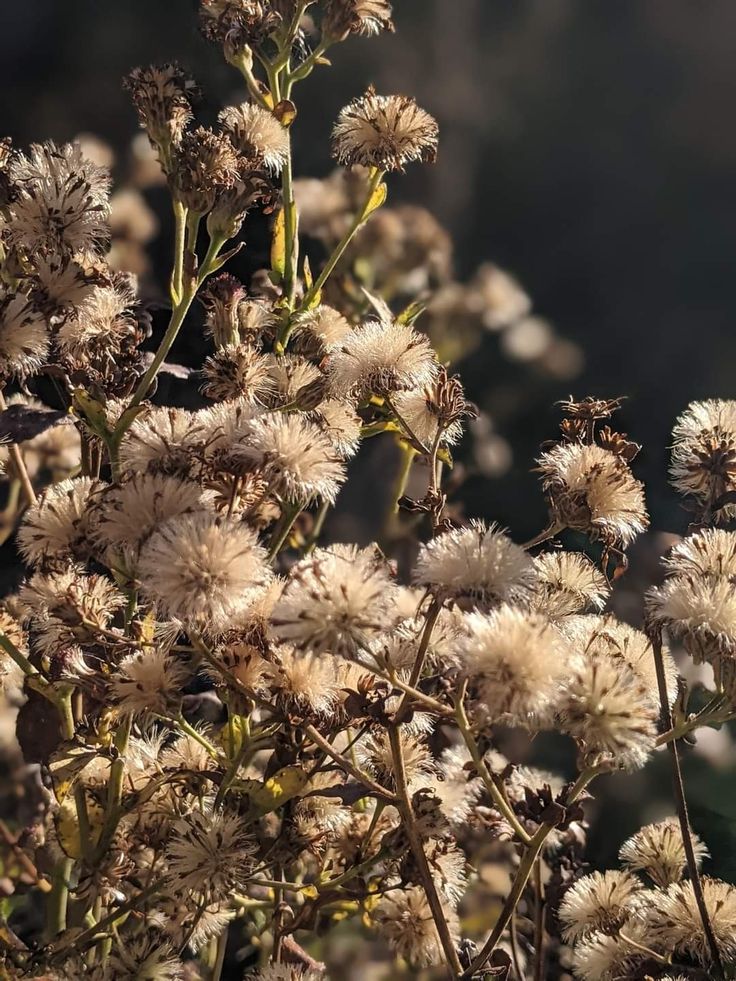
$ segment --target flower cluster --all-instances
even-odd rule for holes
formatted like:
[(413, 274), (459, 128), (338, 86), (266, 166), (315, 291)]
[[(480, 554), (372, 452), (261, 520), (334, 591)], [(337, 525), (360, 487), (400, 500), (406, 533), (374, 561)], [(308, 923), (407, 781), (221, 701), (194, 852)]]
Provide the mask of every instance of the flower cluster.
[[(0, 309), (0, 409), (4, 523), (25, 565), (25, 579), (0, 605), (0, 708), (15, 727), (14, 765), (22, 785), (11, 820), (0, 827), (4, 896), (2, 977), (220, 981), (229, 969), (263, 981), (307, 981), (342, 976), (336, 935), (374, 946), (386, 977), (503, 977), (509, 949), (518, 980), (571, 971), (582, 981), (665, 977), (674, 970), (722, 979), (736, 958), (736, 891), (724, 881), (698, 873), (707, 849), (689, 829), (687, 813), (643, 828), (621, 847), (622, 869), (583, 875), (588, 788), (598, 775), (641, 770), (666, 743), (679, 769), (678, 740), (696, 727), (731, 719), (736, 705), (736, 533), (717, 526), (733, 516), (733, 402), (692, 405), (676, 426), (672, 476), (699, 520), (665, 560), (665, 580), (648, 592), (644, 630), (613, 613), (628, 548), (650, 523), (633, 464), (639, 447), (607, 424), (620, 400), (566, 400), (559, 440), (545, 446), (537, 463), (550, 524), (526, 545), (496, 523), (461, 518), (444, 476), (476, 410), (432, 340), (439, 312), (392, 302), (416, 282), (412, 300), (442, 274), (448, 251), (440, 228), (418, 211), (385, 208), (387, 174), (436, 157), (438, 124), (409, 97), (368, 92), (341, 111), (331, 140), (341, 175), (323, 181), (312, 212), (293, 182), (291, 144), (296, 85), (327, 64), (326, 50), (350, 37), (393, 31), (391, 4), (383, 0), (199, 0), (200, 27), (242, 77), (249, 99), (220, 111), (212, 127), (196, 119), (198, 87), (176, 64), (134, 70), (127, 82), (159, 179), (170, 191), (175, 229), (168, 328), (155, 339), (132, 276), (113, 262), (109, 175), (73, 144), (0, 149), (3, 196)], [(398, 473), (379, 541), (342, 542), (331, 512), (366, 440), (381, 437)], [(511, 276), (489, 267), (443, 310), (482, 309), (484, 329), (501, 332), (513, 358), (554, 338)], [(257, 204), (271, 217), (270, 261), (245, 284), (222, 269), (241, 248), (240, 227)], [(670, 647), (713, 667), (713, 696), (693, 714)], [(167, 362), (181, 331), (199, 330), (209, 348), (197, 373)], [(564, 741), (569, 779), (527, 765), (549, 731)], [(188, 376), (189, 408), (167, 403), (156, 384), (164, 372)], [(399, 240), (396, 287), (381, 266), (383, 244)], [(299, 229), (317, 229), (327, 255), (307, 257)], [(46, 373), (57, 382), (58, 404), (40, 403)], [(492, 924), (472, 913), (496, 909)]]

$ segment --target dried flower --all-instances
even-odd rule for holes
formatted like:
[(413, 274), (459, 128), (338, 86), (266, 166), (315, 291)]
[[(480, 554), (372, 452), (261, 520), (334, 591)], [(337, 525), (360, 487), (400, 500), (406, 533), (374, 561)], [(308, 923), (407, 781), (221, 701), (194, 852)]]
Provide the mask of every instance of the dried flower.
[(166, 154), (170, 145), (178, 143), (192, 118), (192, 100), (199, 94), (196, 84), (176, 63), (134, 69), (125, 80), (125, 86), (131, 94), (141, 125), (146, 131), (151, 141), (163, 148)]
[(312, 499), (334, 501), (346, 476), (345, 468), (328, 436), (303, 413), (274, 413), (254, 419), (248, 429), (247, 437), (239, 448), (240, 457), (259, 470), (273, 492), (282, 496), (287, 502), (305, 505)]
[(610, 591), (607, 581), (592, 562), (582, 553), (559, 551), (550, 551), (534, 558), (535, 586), (532, 601), (534, 606), (551, 617), (558, 618), (585, 612), (591, 608), (599, 610), (604, 606)]
[(626, 924), (625, 937), (595, 931), (575, 946), (572, 967), (575, 976), (584, 981), (617, 981), (617, 979), (632, 977), (635, 967), (641, 964), (642, 954), (641, 945), (658, 952), (658, 947), (643, 926), (635, 922)]
[(736, 587), (728, 579), (701, 576), (677, 575), (666, 579), (662, 586), (650, 590), (646, 597), (648, 616), (652, 623), (662, 625), (675, 637), (683, 642), (692, 656), (699, 661), (721, 654), (733, 655), (736, 651)]
[(647, 528), (649, 521), (644, 501), (643, 485), (633, 477), (630, 469), (618, 456), (598, 446), (577, 444), (560, 444), (541, 456), (538, 462), (544, 490), (547, 496), (554, 520), (567, 527), (586, 532), (590, 537), (611, 545), (628, 545)]
[(446, 371), (442, 367), (436, 380), (422, 390), (415, 389), (407, 392), (400, 392), (395, 395), (393, 405), (398, 415), (408, 426), (412, 434), (420, 440), (424, 447), (431, 448), (438, 438), (440, 445), (452, 445), (458, 442), (462, 435), (463, 429), (462, 421), (465, 416), (477, 414), (475, 409), (465, 400), (462, 387), (457, 379), (447, 377)]
[(67, 144), (60, 147), (50, 143), (32, 145), (29, 157), (21, 154), (13, 160), (10, 173), (18, 192), (12, 204), (8, 230), (11, 242), (18, 248), (34, 254), (66, 254), (99, 252), (109, 240), (109, 176), (105, 171), (84, 158), (78, 144)]
[(205, 897), (211, 902), (226, 901), (234, 891), (242, 891), (246, 880), (254, 866), (253, 844), (241, 816), (224, 811), (210, 812), (194, 810), (175, 824), (166, 851), (169, 879), (176, 892), (192, 891)]
[[(405, 888), (391, 890), (383, 895), (375, 908), (374, 917), (378, 931), (397, 955), (404, 958), (416, 969), (444, 963), (444, 956), (441, 943), (424, 889), (420, 886), (410, 886)], [(459, 925), (456, 917), (449, 908), (446, 917), (451, 936), (456, 942), (459, 937)]]
[(120, 281), (115, 286), (95, 288), (76, 310), (74, 316), (67, 318), (60, 327), (56, 336), (57, 345), (61, 352), (75, 359), (101, 358), (113, 361), (128, 340), (136, 337), (137, 322), (132, 306), (135, 301), (135, 294), (130, 282)]
[(199, 127), (192, 132), (185, 133), (176, 149), (172, 172), (173, 189), (176, 196), (188, 209), (199, 214), (206, 214), (213, 209), (219, 197), (234, 186), (239, 174), (239, 157), (227, 135), (218, 133), (204, 127)]
[(201, 505), (202, 491), (198, 484), (162, 475), (136, 474), (131, 479), (107, 489), (96, 501), (96, 517), (93, 521), (95, 538), (104, 545), (121, 546), (140, 546), (161, 523), (195, 509)]
[(736, 489), (736, 402), (723, 400), (693, 402), (679, 418), (673, 430), (674, 443), (670, 471), (671, 482), (680, 493), (694, 498), (708, 511), (715, 508), (715, 519), (727, 519), (736, 514), (736, 504), (717, 505), (720, 498)]
[[(610, 758), (613, 764), (625, 769), (635, 769), (643, 766), (654, 748), (658, 710), (653, 704), (651, 696), (638, 677), (623, 661), (618, 664), (607, 658), (589, 658), (574, 670), (559, 708), (561, 727), (577, 741), (582, 753), (594, 759), (601, 754)], [(565, 668), (569, 675), (569, 663)]]
[(13, 377), (25, 378), (35, 373), (45, 360), (49, 349), (50, 339), (44, 318), (36, 311), (28, 298), (21, 293), (13, 294), (0, 289), (0, 382)]
[(376, 168), (381, 171), (402, 170), (410, 161), (435, 162), (438, 140), (438, 127), (433, 117), (420, 108), (413, 98), (399, 95), (380, 96), (370, 87), (365, 94), (341, 110), (333, 131), (333, 154), (340, 164), (347, 166), (359, 165)]
[(309, 414), (309, 418), (317, 422), (339, 456), (346, 459), (355, 455), (358, 450), (361, 437), (362, 421), (349, 403), (335, 399), (327, 399), (319, 403)]
[(163, 406), (154, 408), (145, 415), (138, 417), (126, 434), (120, 448), (120, 463), (123, 471), (158, 473), (187, 476), (194, 465), (193, 451), (199, 436), (196, 417), (185, 410)]
[(232, 60), (248, 46), (259, 42), (281, 24), (281, 16), (272, 9), (272, 4), (267, 0), (200, 0), (200, 27), (205, 38), (222, 45), (228, 60)]
[(73, 558), (83, 547), (88, 531), (88, 509), (92, 493), (100, 486), (87, 476), (63, 481), (48, 488), (39, 502), (27, 512), (17, 537), (19, 548), (26, 562), (36, 565), (50, 558)]
[(722, 577), (731, 581), (736, 580), (736, 533), (719, 529), (704, 529), (686, 538), (674, 546), (664, 564), (669, 574), (697, 577), (702, 576)]
[(565, 894), (558, 913), (563, 929), (563, 937), (567, 942), (576, 941), (594, 931), (615, 934), (637, 908), (644, 891), (641, 882), (629, 872), (610, 871), (603, 873), (596, 872), (579, 878)]
[[(664, 890), (673, 884), (681, 881), (688, 865), (679, 821), (673, 817), (654, 824), (646, 825), (625, 842), (620, 849), (619, 858), (630, 870), (645, 872), (657, 887)], [(708, 848), (691, 832), (696, 859), (699, 867), (703, 858), (708, 856)]]
[(273, 113), (252, 102), (226, 108), (219, 114), (219, 120), (224, 131), (229, 137), (234, 147), (245, 158), (253, 169), (264, 169), (274, 175), (279, 174), (288, 158), (290, 144), (288, 131)]
[(505, 604), (490, 614), (472, 613), (466, 617), (466, 633), (458, 639), (458, 655), (466, 671), (472, 677), (481, 704), (493, 721), (506, 716), (514, 724), (529, 724), (536, 717), (543, 717), (557, 697), (561, 682), (571, 669), (571, 661), (561, 634), (539, 614), (528, 613)]
[(164, 649), (148, 647), (143, 650), (126, 656), (117, 667), (110, 680), (110, 694), (121, 715), (138, 717), (153, 714), (168, 714), (171, 707), (178, 705), (184, 685), (189, 678), (190, 673), (184, 664), (173, 657)]
[[(684, 956), (692, 957), (705, 966), (710, 964), (710, 950), (695, 897), (691, 881), (672, 884), (658, 896), (658, 901), (643, 908), (641, 915), (643, 924), (651, 941), (662, 945), (679, 957)], [(736, 954), (736, 888), (730, 884), (708, 877), (701, 877), (703, 896), (715, 938), (724, 959), (732, 959)]]
[(333, 348), (327, 360), (327, 368), (333, 391), (339, 397), (366, 398), (372, 394), (385, 395), (430, 384), (438, 371), (435, 357), (427, 339), (407, 325), (379, 320), (374, 320), (350, 332), (344, 339), (340, 348)]
[(414, 582), (430, 588), (438, 594), (459, 600), (466, 598), (485, 606), (525, 598), (531, 590), (534, 580), (534, 570), (531, 559), (523, 549), (513, 543), (509, 537), (495, 525), (488, 527), (481, 521), (473, 521), (469, 526), (445, 532), (421, 547), (414, 569)]
[(351, 324), (339, 311), (322, 303), (309, 311), (304, 311), (294, 318), (293, 341), (295, 348), (306, 356), (320, 357), (343, 342), (352, 329)]
[(232, 519), (218, 518), (204, 511), (166, 521), (141, 549), (138, 571), (141, 579), (143, 592), (165, 615), (214, 629), (225, 626), (230, 617), (245, 609), (268, 580), (264, 550), (258, 545), (255, 531)]
[(316, 549), (313, 554), (295, 566), (282, 596), (275, 606), (272, 617), (273, 630), (279, 639), (319, 653), (325, 651), (344, 656), (354, 656), (373, 638), (394, 623), (394, 607), (393, 586), (386, 564), (372, 548), (360, 549), (355, 546), (335, 545), (326, 549)]
[(263, 403), (270, 394), (274, 386), (272, 375), (272, 361), (248, 344), (241, 343), (224, 346), (206, 360), (202, 369), (204, 380), (201, 391), (208, 397), (214, 399), (237, 399), (242, 397), (254, 405)]
[(391, 19), (392, 9), (389, 0), (328, 0), (322, 22), (322, 30), (325, 35), (336, 40), (343, 40), (350, 34), (369, 36), (377, 35), (382, 31), (394, 31), (394, 26)]

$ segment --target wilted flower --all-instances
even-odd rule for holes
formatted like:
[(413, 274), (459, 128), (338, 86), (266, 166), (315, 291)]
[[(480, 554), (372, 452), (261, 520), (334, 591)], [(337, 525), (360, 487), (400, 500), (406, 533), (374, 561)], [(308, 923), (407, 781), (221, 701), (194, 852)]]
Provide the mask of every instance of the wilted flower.
[(146, 472), (187, 476), (194, 465), (193, 450), (199, 436), (196, 417), (186, 410), (162, 406), (153, 408), (146, 414), (137, 418), (128, 431), (120, 447), (120, 463), (123, 471)]
[[(648, 905), (642, 909), (642, 922), (652, 943), (660, 944), (678, 956), (688, 956), (707, 966), (710, 962), (710, 951), (691, 881), (672, 884), (663, 892), (658, 895), (657, 902)], [(724, 959), (732, 959), (736, 954), (736, 888), (728, 883), (710, 877), (701, 877), (703, 896), (715, 939)]]
[(414, 569), (414, 582), (430, 588), (438, 594), (459, 600), (467, 598), (481, 605), (488, 605), (521, 599), (528, 595), (534, 583), (534, 568), (531, 560), (525, 551), (494, 525), (487, 527), (483, 522), (473, 521), (469, 526), (448, 531), (431, 540), (421, 547)]
[(355, 455), (360, 443), (362, 422), (350, 403), (336, 399), (326, 399), (318, 404), (314, 409), (310, 411), (309, 416), (317, 422), (324, 433), (333, 445), (338, 455), (346, 459)]
[(615, 934), (637, 908), (644, 890), (640, 881), (631, 873), (619, 871), (611, 871), (603, 873), (596, 872), (579, 878), (565, 894), (558, 913), (563, 929), (563, 937), (568, 942), (577, 940), (595, 931)]
[(76, 310), (74, 316), (68, 317), (60, 327), (56, 336), (57, 345), (62, 353), (79, 360), (91, 357), (114, 360), (127, 340), (136, 337), (137, 322), (132, 306), (135, 301), (135, 294), (131, 283), (121, 280), (113, 286), (96, 288)]
[(222, 127), (236, 149), (249, 163), (254, 169), (262, 168), (275, 175), (280, 172), (289, 156), (289, 133), (273, 113), (253, 103), (244, 103), (237, 106), (228, 107), (220, 113), (219, 118)]
[(582, 553), (559, 551), (549, 551), (534, 558), (535, 581), (532, 602), (534, 606), (551, 617), (555, 618), (582, 613), (590, 609), (600, 610), (604, 606), (610, 591), (607, 581), (592, 562)]
[[(400, 889), (390, 890), (381, 897), (373, 914), (379, 934), (397, 955), (404, 958), (416, 969), (444, 963), (444, 957), (441, 943), (424, 889), (420, 886), (410, 886)], [(449, 907), (445, 912), (450, 933), (456, 942), (459, 937), (459, 924), (456, 916)]]
[(362, 165), (384, 171), (403, 170), (406, 164), (412, 161), (434, 162), (437, 153), (438, 129), (435, 119), (419, 107), (413, 98), (399, 95), (380, 96), (370, 87), (365, 95), (355, 100), (342, 110), (333, 131), (333, 154), (343, 166)]
[(194, 132), (186, 132), (177, 147), (172, 169), (172, 182), (175, 195), (190, 210), (199, 214), (205, 214), (212, 210), (221, 195), (234, 186), (238, 177), (239, 157), (228, 136), (199, 126)]
[(480, 703), (494, 721), (507, 716), (513, 724), (531, 724), (537, 716), (543, 718), (557, 697), (561, 682), (571, 669), (570, 657), (561, 634), (541, 615), (523, 611), (505, 604), (490, 614), (472, 613), (466, 617), (466, 632), (458, 639), (458, 657), (475, 685)]
[(189, 891), (202, 895), (212, 902), (228, 900), (232, 892), (244, 889), (246, 879), (255, 865), (252, 841), (242, 816), (225, 811), (209, 812), (194, 810), (176, 823), (166, 849), (166, 858), (171, 886), (179, 893)]
[(103, 980), (127, 977), (142, 981), (186, 981), (185, 966), (176, 955), (170, 944), (166, 942), (157, 931), (138, 931), (132, 938), (126, 934), (124, 943), (118, 944), (105, 964)]
[(264, 550), (257, 543), (256, 532), (232, 519), (220, 518), (204, 512), (181, 516), (165, 522), (150, 538), (141, 550), (138, 570), (144, 594), (165, 614), (205, 628), (221, 627), (227, 624), (228, 618), (247, 607), (268, 580)]
[(435, 357), (427, 339), (408, 325), (380, 320), (374, 320), (350, 332), (343, 340), (340, 347), (332, 349), (327, 360), (327, 368), (333, 391), (339, 397), (366, 398), (372, 394), (389, 395), (394, 392), (423, 387), (432, 381), (438, 369)]
[[(646, 873), (656, 886), (665, 890), (671, 885), (681, 881), (688, 864), (678, 819), (671, 818), (660, 822), (643, 827), (625, 842), (620, 849), (619, 858), (631, 870)], [(691, 833), (696, 858), (699, 867), (703, 857), (708, 857), (708, 849), (695, 834)]]
[(281, 24), (281, 17), (273, 8), (271, 0), (200, 0), (200, 27), (206, 39), (222, 44), (227, 59), (233, 60), (249, 45), (259, 42)]
[(591, 538), (603, 540), (606, 544), (627, 546), (648, 526), (649, 520), (645, 505), (642, 484), (634, 478), (628, 465), (616, 454), (599, 446), (578, 444), (559, 444), (539, 458), (539, 466), (544, 490), (547, 496), (554, 520), (565, 527), (586, 532)]
[(16, 247), (34, 254), (70, 254), (100, 251), (109, 239), (109, 175), (84, 157), (78, 144), (67, 144), (60, 147), (50, 142), (31, 146), (30, 156), (20, 155), (14, 159), (10, 169), (11, 177), (18, 192), (13, 201), (8, 229), (10, 239)]
[(575, 946), (572, 965), (574, 975), (584, 981), (616, 981), (620, 978), (631, 978), (635, 967), (641, 963), (642, 957), (641, 945), (658, 952), (658, 948), (644, 926), (635, 922), (626, 923), (625, 937), (619, 934), (611, 935), (600, 931), (592, 933)]
[(273, 629), (279, 639), (318, 652), (328, 651), (336, 655), (353, 656), (375, 636), (393, 624), (394, 618), (393, 584), (386, 564), (372, 548), (361, 549), (351, 545), (336, 545), (325, 549), (318, 549), (295, 566), (282, 596), (275, 606), (272, 616)]
[[(717, 505), (722, 496), (736, 489), (736, 401), (720, 400), (693, 402), (678, 419), (673, 431), (674, 442), (670, 472), (672, 483), (682, 494), (694, 497), (708, 512)], [(726, 504), (715, 511), (715, 519), (727, 519), (736, 514), (736, 505)]]

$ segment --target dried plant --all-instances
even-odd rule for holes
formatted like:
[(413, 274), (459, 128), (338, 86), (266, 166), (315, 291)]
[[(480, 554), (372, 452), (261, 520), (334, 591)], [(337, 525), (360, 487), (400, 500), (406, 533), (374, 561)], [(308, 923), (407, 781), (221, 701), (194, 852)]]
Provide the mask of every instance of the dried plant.
[[(608, 425), (621, 400), (566, 400), (560, 437), (537, 460), (550, 524), (523, 546), (499, 526), (463, 520), (447, 493), (452, 448), (477, 412), (448, 363), (473, 347), (469, 321), (493, 331), (514, 328), (506, 349), (516, 355), (552, 336), (513, 277), (488, 266), (466, 290), (449, 280), (445, 234), (424, 211), (385, 207), (388, 174), (437, 155), (438, 124), (408, 96), (367, 92), (342, 109), (333, 131), (332, 152), (343, 168), (322, 182), (293, 180), (290, 131), (298, 122), (295, 92), (339, 42), (394, 29), (386, 0), (200, 0), (200, 26), (246, 83), (250, 101), (222, 109), (214, 129), (197, 122), (197, 84), (176, 64), (134, 70), (126, 82), (151, 148), (146, 167), (169, 185), (175, 222), (170, 324), (152, 356), (144, 351), (151, 329), (129, 263), (146, 272), (141, 246), (153, 232), (134, 196), (123, 201), (144, 227), (124, 250), (108, 173), (75, 145), (1, 146), (0, 420), (6, 501), (1, 533), (15, 536), (27, 578), (0, 606), (2, 709), (16, 731), (2, 734), (15, 789), (0, 831), (3, 864), (2, 977), (217, 980), (231, 969), (265, 981), (302, 981), (343, 976), (329, 938), (340, 931), (371, 946), (377, 977), (541, 978), (726, 978), (736, 967), (736, 889), (698, 871), (708, 849), (689, 828), (678, 742), (701, 726), (722, 724), (736, 713), (736, 536), (724, 526), (736, 515), (736, 402), (692, 404), (675, 426), (672, 479), (694, 512), (691, 531), (668, 555), (663, 583), (649, 590), (644, 632), (604, 611), (631, 544), (650, 525), (642, 486), (631, 467), (639, 447)], [(587, 799), (599, 774), (638, 770), (665, 744), (672, 756), (679, 816), (642, 828), (621, 847), (622, 869), (583, 875)], [(324, 544), (321, 530), (363, 441), (379, 436), (398, 445), (403, 460), (382, 545)], [(205, 407), (192, 410), (154, 403), (156, 384), (198, 298), (210, 349), (198, 375)], [(577, 761), (571, 779), (511, 763), (500, 751), (509, 732), (530, 742), (553, 730), (566, 736)], [(271, 266), (247, 285), (222, 270), (241, 248), (240, 229), (255, 210), (272, 216)], [(663, 637), (712, 669), (713, 682), (700, 711), (688, 711), (688, 692)], [(416, 543), (411, 574), (400, 577), (390, 551), (397, 530)], [(323, 261), (307, 258), (299, 227), (327, 247)], [(52, 409), (33, 395), (54, 390), (60, 402)], [(436, 287), (426, 314), (416, 297)]]

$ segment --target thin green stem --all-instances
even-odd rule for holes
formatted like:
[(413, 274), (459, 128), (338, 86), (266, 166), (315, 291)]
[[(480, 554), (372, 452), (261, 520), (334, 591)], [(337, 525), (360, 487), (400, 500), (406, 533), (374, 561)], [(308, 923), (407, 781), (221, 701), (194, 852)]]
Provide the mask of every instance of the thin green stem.
[[(538, 828), (534, 835), (525, 847), (511, 890), (505, 901), (500, 915), (487, 941), (468, 969), (462, 975), (462, 979), (470, 979), (480, 971), (492, 955), (511, 920), (527, 884), (534, 865), (541, 854), (547, 839), (555, 825), (549, 822), (544, 822)], [(565, 797), (565, 803), (569, 805), (575, 802), (585, 788), (600, 770), (594, 766), (583, 771)]]
[[(21, 449), (16, 443), (12, 443), (7, 446), (9, 456), (16, 476), (20, 482), (27, 505), (30, 507), (37, 503), (37, 497), (25, 463)], [(8, 408), (2, 389), (0, 389), (0, 411), (4, 411)]]
[(224, 965), (229, 933), (229, 929), (227, 925), (217, 939), (215, 961), (212, 972), (212, 981), (220, 981)]
[(268, 552), (268, 560), (272, 561), (276, 558), (287, 541), (293, 527), (301, 510), (301, 505), (286, 505), (281, 517), (274, 530)]
[(47, 941), (51, 941), (66, 929), (67, 914), (69, 893), (69, 880), (73, 865), (71, 858), (64, 857), (56, 863), (52, 876), (52, 889), (47, 898), (46, 911), (46, 931), (45, 936)]
[(175, 306), (180, 303), (183, 293), (183, 264), (186, 228), (187, 222), (187, 209), (181, 202), (174, 200), (173, 205), (175, 224), (175, 236), (174, 259), (170, 286), (171, 304)]
[(461, 697), (458, 701), (455, 716), (458, 727), (478, 773), (487, 791), (497, 808), (516, 835), (523, 844), (529, 845), (532, 840), (524, 828), (502, 792), (496, 784), (475, 741)]

